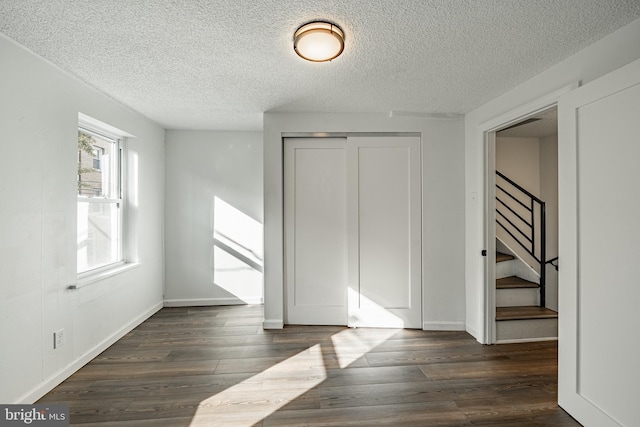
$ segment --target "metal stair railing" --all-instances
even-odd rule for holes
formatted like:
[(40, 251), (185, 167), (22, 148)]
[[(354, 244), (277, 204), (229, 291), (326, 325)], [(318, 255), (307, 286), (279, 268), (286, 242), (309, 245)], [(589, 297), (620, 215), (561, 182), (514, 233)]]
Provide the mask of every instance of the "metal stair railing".
[[(496, 224), (508, 234), (538, 263), (540, 270), (540, 307), (546, 307), (546, 265), (550, 264), (558, 271), (558, 265), (553, 263), (558, 261), (557, 257), (546, 261), (546, 203), (500, 172), (496, 170)], [(539, 233), (536, 233), (536, 216), (539, 222)]]

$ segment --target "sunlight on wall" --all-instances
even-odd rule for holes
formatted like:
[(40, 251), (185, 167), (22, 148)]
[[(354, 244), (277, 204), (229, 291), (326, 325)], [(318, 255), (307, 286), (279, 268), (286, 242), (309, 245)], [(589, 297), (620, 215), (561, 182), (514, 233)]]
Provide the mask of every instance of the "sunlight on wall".
[[(242, 425), (251, 426), (298, 398), (325, 380), (327, 376), (320, 344), (317, 344), (261, 372), (246, 380), (200, 402), (191, 422), (191, 426), (214, 425), (226, 426), (231, 425)], [(237, 424), (238, 419), (242, 420), (242, 424)], [(262, 383), (262, 387), (255, 386)]]
[(216, 196), (214, 199), (214, 238), (231, 247), (234, 251), (259, 265), (262, 265), (263, 256), (262, 247), (262, 224), (228, 203)]
[(262, 303), (261, 299), (256, 300), (256, 295), (262, 295), (262, 272), (242, 260), (244, 259), (229, 251), (221, 245), (216, 243), (213, 249), (213, 283), (247, 303), (252, 304), (257, 304)]
[(263, 230), (262, 224), (218, 197), (214, 197), (213, 206), (213, 230), (214, 246), (212, 250), (213, 276), (213, 282), (228, 292), (248, 303), (262, 303), (261, 297), (256, 298), (256, 294), (262, 296), (263, 248), (262, 242)]

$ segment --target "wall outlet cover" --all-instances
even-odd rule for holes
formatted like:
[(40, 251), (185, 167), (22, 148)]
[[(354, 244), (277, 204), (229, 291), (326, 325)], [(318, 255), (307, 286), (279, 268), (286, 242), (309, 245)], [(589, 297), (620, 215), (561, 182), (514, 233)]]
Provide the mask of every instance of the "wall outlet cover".
[(60, 330), (54, 332), (54, 349), (57, 349), (63, 346), (65, 341), (64, 336), (64, 329), (60, 329)]

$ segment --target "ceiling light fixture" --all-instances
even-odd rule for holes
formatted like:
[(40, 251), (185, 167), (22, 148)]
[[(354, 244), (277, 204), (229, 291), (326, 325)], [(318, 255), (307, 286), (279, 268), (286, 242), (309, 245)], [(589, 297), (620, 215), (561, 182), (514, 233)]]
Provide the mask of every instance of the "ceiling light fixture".
[(344, 34), (342, 30), (334, 24), (326, 22), (311, 22), (300, 27), (294, 34), (294, 49), (299, 56), (306, 60), (314, 62), (321, 62), (330, 61), (339, 56), (344, 51)]

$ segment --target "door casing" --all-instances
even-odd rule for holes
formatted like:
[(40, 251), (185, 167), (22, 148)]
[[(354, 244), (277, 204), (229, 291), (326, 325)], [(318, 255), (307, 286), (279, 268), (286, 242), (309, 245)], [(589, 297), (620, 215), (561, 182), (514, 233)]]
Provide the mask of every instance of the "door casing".
[(484, 247), (487, 252), (485, 259), (483, 303), (483, 329), (484, 337), (483, 344), (496, 344), (495, 312), (496, 308), (495, 273), (495, 238), (496, 234), (495, 199), (496, 143), (496, 132), (527, 119), (532, 116), (556, 106), (560, 97), (578, 87), (578, 83), (574, 83), (546, 95), (509, 112), (503, 114), (481, 124), (480, 131), (483, 135), (484, 173)]

